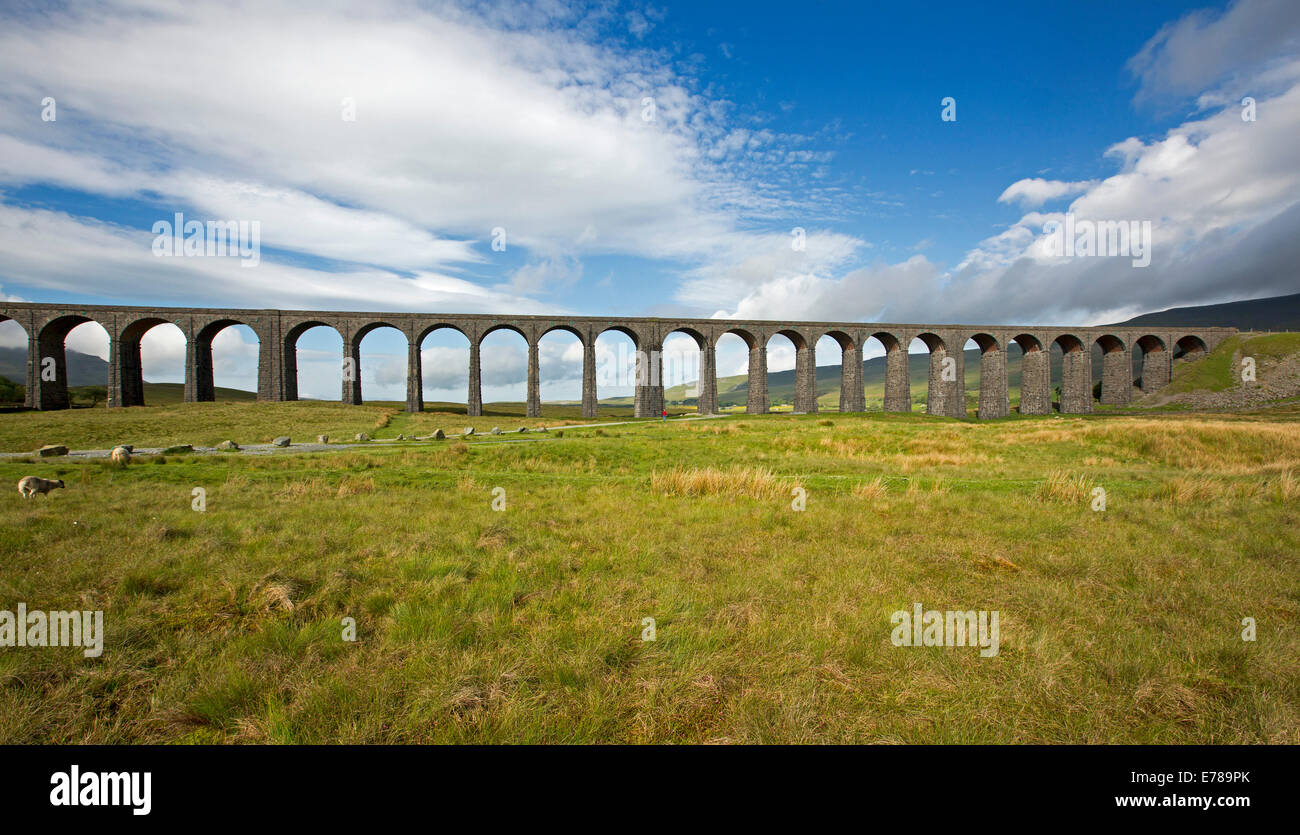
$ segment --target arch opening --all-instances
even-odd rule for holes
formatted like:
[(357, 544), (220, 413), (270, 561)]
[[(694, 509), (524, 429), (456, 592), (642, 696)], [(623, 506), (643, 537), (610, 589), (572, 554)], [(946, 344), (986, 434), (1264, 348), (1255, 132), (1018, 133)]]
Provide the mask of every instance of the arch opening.
[(185, 399), (185, 370), (187, 347), (185, 333), (175, 324), (162, 318), (145, 318), (132, 323), (123, 329), (116, 345), (118, 368), (118, 381), (110, 381), (109, 401), (118, 400), (112, 405), (131, 406), (146, 406), (146, 389), (161, 402), (179, 402)]
[[(972, 335), (967, 341), (965, 350), (975, 349), (979, 352), (977, 393), (974, 403), (979, 419), (993, 419), (1005, 417), (1010, 414), (1010, 389), (1007, 351), (998, 338), (991, 334), (982, 332)], [(969, 408), (970, 393), (963, 391), (963, 409)], [(964, 385), (969, 385), (971, 381), (967, 378)]]
[(566, 417), (581, 417), (584, 364), (584, 345), (580, 332), (565, 326), (556, 326), (544, 332), (538, 341), (538, 356), (539, 376), (538, 405), (539, 417), (550, 403), (552, 409), (562, 409)]
[(356, 376), (354, 367), (346, 370), (344, 337), (332, 324), (316, 321), (299, 323), (285, 335), (283, 347), (283, 371), (284, 399), (290, 401), (305, 399), (327, 401), (344, 400), (345, 376)]
[(706, 338), (697, 330), (685, 327), (679, 327), (664, 336), (661, 377), (664, 388), (664, 409), (671, 412), (694, 408), (698, 414), (710, 414), (716, 407), (716, 397), (705, 378), (711, 374), (716, 390), (716, 372), (705, 355)]
[[(27, 331), (20, 322), (0, 315), (0, 347), (12, 351), (16, 358), (20, 356), (23, 360), (19, 367), (26, 369), (29, 340)], [(9, 409), (28, 404), (27, 389), (28, 384), (27, 375), (14, 373), (13, 378), (0, 377), (0, 409)]]
[(1195, 359), (1208, 353), (1208, 348), (1204, 340), (1194, 334), (1188, 334), (1177, 340), (1175, 344), (1174, 360), (1189, 359)]
[(1125, 342), (1114, 334), (1101, 334), (1093, 343), (1090, 361), (1094, 368), (1100, 367), (1101, 377), (1093, 384), (1092, 397), (1105, 405), (1127, 405), (1133, 398), (1133, 360)]
[[(810, 396), (815, 394), (815, 384), (810, 377), (815, 368), (811, 366), (807, 342), (801, 333), (791, 330), (779, 330), (769, 335), (764, 350), (766, 360), (764, 411), (773, 412), (802, 413), (815, 410), (815, 400)], [(810, 392), (810, 383), (814, 387)]]
[(595, 396), (601, 410), (622, 416), (632, 416), (635, 412), (635, 402), (637, 383), (637, 355), (639, 340), (635, 332), (621, 327), (611, 327), (600, 332), (595, 338)]
[(1059, 351), (1061, 364), (1060, 384), (1056, 391), (1057, 408), (1063, 413), (1070, 414), (1091, 413), (1093, 400), (1092, 383), (1092, 353), (1080, 338), (1072, 334), (1060, 334), (1052, 343), (1052, 353)]
[(1139, 338), (1135, 343), (1137, 357), (1134, 358), (1138, 385), (1141, 391), (1148, 393), (1156, 391), (1168, 384), (1172, 370), (1170, 354), (1166, 349), (1165, 341), (1151, 333)]
[(506, 323), (487, 329), (479, 338), (480, 381), (483, 415), (521, 417), (526, 414), (529, 395), (528, 388), (529, 376), (528, 372), (529, 344), (526, 335), (517, 327)]
[(358, 329), (353, 338), (353, 346), (345, 357), (341, 374), (344, 401), (358, 405), (367, 402), (403, 403), (407, 398), (409, 347), (406, 333), (397, 326), (386, 322), (375, 322)]
[(459, 328), (448, 324), (439, 324), (425, 329), (418, 338), (421, 361), (420, 398), (424, 410), (454, 414), (467, 414), (469, 401), (470, 338)]
[(101, 324), (84, 316), (68, 315), (59, 317), (47, 323), (38, 334), (39, 356), (35, 370), (39, 384), (32, 405), (39, 409), (52, 410), (108, 404), (108, 365), (110, 345), (109, 333)]
[(1053, 408), (1051, 361), (1052, 357), (1050, 348), (1046, 349), (1038, 337), (1026, 332), (1014, 337), (1008, 347), (1008, 364), (1015, 363), (1015, 370), (1009, 374), (1010, 399), (1014, 401), (1020, 414), (1039, 415), (1051, 414)]

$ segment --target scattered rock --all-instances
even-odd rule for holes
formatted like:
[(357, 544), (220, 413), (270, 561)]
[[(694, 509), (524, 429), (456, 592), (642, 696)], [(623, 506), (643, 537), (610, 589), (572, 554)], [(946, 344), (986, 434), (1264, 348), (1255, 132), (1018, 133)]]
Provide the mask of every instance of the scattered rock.
[(278, 436), (272, 442), (274, 446), (281, 447), (286, 447), (290, 446), (291, 440), (289, 436)]
[(403, 441), (408, 440), (407, 439), (404, 434), (400, 433), (399, 434), (396, 439), (396, 440), (401, 441)]
[(189, 444), (179, 444), (163, 449), (161, 455), (189, 453), (193, 452), (193, 446)]
[(329, 444), (329, 435), (322, 434), (317, 436), (317, 444)]
[(490, 433), (490, 434), (495, 435), (500, 435), (501, 431), (499, 427), (493, 427)]
[(362, 432), (356, 434), (354, 440), (360, 442), (366, 442), (371, 440), (370, 436), (366, 433)]
[(467, 427), (463, 430), (462, 435), (464, 437), (468, 437), (474, 435), (474, 431), (475, 431), (473, 427)]
[(545, 433), (549, 431), (548, 430), (546, 426), (541, 426), (536, 429), (536, 431)]
[(38, 451), (39, 457), (51, 457), (67, 455), (69, 451), (68, 447), (63, 445), (43, 445)]
[(232, 440), (224, 440), (217, 445), (215, 449), (224, 450), (230, 450), (237, 451), (241, 449), (238, 444)]
[(520, 433), (527, 433), (529, 430), (525, 427), (520, 427), (517, 431)]
[(442, 440), (446, 438), (445, 434), (443, 430), (439, 428), (435, 430), (435, 431), (431, 437), (436, 440)]

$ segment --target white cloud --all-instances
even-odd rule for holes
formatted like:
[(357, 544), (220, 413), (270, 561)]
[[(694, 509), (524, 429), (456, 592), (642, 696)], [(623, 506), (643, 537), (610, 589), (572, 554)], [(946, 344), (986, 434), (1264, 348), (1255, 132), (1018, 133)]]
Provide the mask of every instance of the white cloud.
[[(1294, 54), (1300, 46), (1300, 5), (1291, 0), (1236, 0), (1223, 13), (1216, 15), (1206, 10), (1191, 13), (1162, 27), (1127, 64), (1140, 83), (1137, 99), (1141, 101), (1163, 96), (1186, 96), (1202, 94), (1217, 83), (1232, 82), (1240, 95), (1252, 94), (1251, 84), (1266, 84), (1255, 95), (1271, 92), (1273, 80), (1268, 73), (1280, 55)], [(1226, 104), (1221, 97), (1210, 95), (1202, 104)]]
[[(496, 303), (547, 285), (555, 264), (581, 253), (615, 253), (710, 263), (744, 245), (737, 221), (744, 212), (770, 212), (790, 201), (754, 173), (784, 170), (790, 147), (806, 140), (728, 125), (729, 104), (702, 97), (655, 52), (601, 45), (592, 33), (609, 15), (527, 7), (463, 9), (384, 0), (359, 10), (339, 2), (318, 3), (307, 17), (291, 2), (196, 2), (177, 7), (143, 0), (120, 0), (52, 15), (8, 14), (0, 37), (0, 184), (46, 183), (111, 196), (141, 196), (215, 218), (259, 219), (265, 246), (367, 266), (427, 274), (455, 271), (484, 259), (471, 246), (505, 227), (511, 245), (537, 250), (544, 261), (518, 271)], [(369, 275), (361, 295), (389, 306), (409, 302), (408, 284)], [(28, 260), (7, 269), (7, 280), (26, 287), (66, 290)], [(253, 288), (228, 276), (218, 286), (226, 303), (241, 304)], [(58, 121), (42, 122), (34, 104), (47, 94), (58, 100)], [(647, 9), (624, 23), (643, 35), (655, 15)], [(641, 98), (655, 97), (656, 120), (643, 122)], [(355, 122), (342, 119), (343, 98), (355, 101)], [(230, 20), (238, 19), (238, 36), (213, 36), (230, 31)]]
[(1017, 181), (1007, 188), (998, 198), (998, 202), (1005, 203), (1019, 202), (1023, 206), (1035, 207), (1052, 200), (1085, 192), (1094, 185), (1096, 181), (1069, 182), (1039, 178), (1028, 178)]

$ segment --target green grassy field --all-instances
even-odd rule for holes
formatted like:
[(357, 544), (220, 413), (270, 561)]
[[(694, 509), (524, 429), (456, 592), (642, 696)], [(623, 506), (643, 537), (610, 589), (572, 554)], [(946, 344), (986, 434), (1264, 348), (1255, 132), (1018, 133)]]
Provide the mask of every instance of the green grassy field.
[[(761, 416), (597, 427), (516, 438), (400, 444), (306, 455), (139, 457), (125, 470), (100, 462), (0, 460), (0, 477), (62, 477), (68, 489), (25, 501), (12, 488), (0, 500), (0, 609), (104, 609), (107, 636), (102, 657), (87, 660), (77, 648), (0, 649), (0, 743), (63, 742), (1300, 742), (1300, 405), (1245, 416), (1029, 417), (982, 424), (914, 415)], [(462, 415), (405, 415), (389, 407), (301, 404), (215, 404), (123, 410), (137, 437), (203, 442), (245, 425), (238, 435), (397, 432), (466, 422)], [(894, 647), (890, 614), (920, 604), (938, 610), (998, 610), (1001, 650), (988, 659), (969, 647)], [(127, 424), (103, 430), (104, 411), (55, 414), (64, 433), (117, 440)], [(0, 415), (0, 438), (25, 438), (21, 415)], [(1258, 641), (1242, 641), (1242, 618), (1256, 618)], [(193, 488), (207, 490), (206, 512), (191, 510)], [(357, 641), (342, 640), (343, 618), (356, 618)], [(642, 641), (644, 618), (655, 619), (656, 641)], [(1091, 510), (1096, 486), (1106, 490), (1106, 510)], [(806, 510), (791, 508), (794, 488), (806, 490)], [(493, 511), (494, 488), (504, 489), (505, 510)]]

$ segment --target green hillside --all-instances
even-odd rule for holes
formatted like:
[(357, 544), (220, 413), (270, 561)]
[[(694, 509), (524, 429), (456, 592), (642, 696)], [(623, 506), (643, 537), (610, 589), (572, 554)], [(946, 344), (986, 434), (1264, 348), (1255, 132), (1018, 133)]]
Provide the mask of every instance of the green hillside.
[[(145, 382), (144, 387), (145, 404), (153, 406), (177, 404), (184, 401), (184, 383), (153, 383)], [(103, 385), (85, 385), (69, 387), (69, 396), (73, 406), (93, 406), (105, 404), (107, 397), (107, 388)], [(23, 403), (26, 387), (0, 375), (0, 404), (14, 405)], [(218, 402), (248, 402), (256, 400), (256, 393), (242, 390), (216, 387), (215, 398)]]

